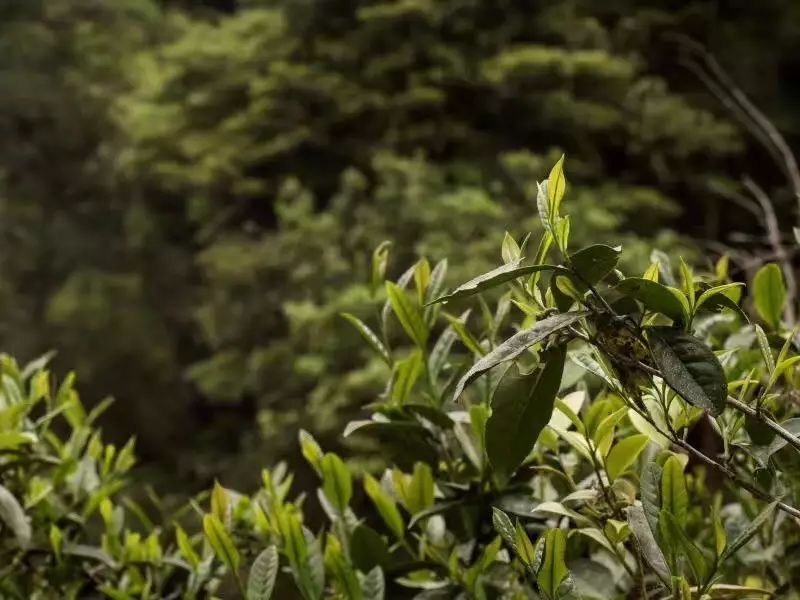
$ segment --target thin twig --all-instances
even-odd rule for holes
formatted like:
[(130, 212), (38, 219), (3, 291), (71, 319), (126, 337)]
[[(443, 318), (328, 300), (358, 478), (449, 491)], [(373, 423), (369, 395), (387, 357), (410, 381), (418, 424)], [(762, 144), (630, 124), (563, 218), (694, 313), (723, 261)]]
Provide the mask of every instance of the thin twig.
[(750, 407), (736, 399), (732, 397), (728, 397), (726, 403), (751, 417), (755, 418), (765, 425), (775, 433), (797, 449), (800, 450), (800, 439), (767, 416), (763, 411), (759, 411)]

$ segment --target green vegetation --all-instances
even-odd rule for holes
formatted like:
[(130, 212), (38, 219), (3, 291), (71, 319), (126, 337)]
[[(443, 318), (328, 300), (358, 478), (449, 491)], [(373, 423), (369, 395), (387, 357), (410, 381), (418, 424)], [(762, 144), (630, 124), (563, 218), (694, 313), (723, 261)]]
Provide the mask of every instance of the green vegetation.
[[(159, 470), (179, 473), (189, 486), (206, 486), (221, 469), (237, 468), (244, 478), (266, 457), (292, 457), (293, 430), (302, 425), (332, 445), (343, 423), (380, 392), (386, 368), (357, 350), (357, 334), (336, 316), (344, 310), (366, 319), (383, 300), (370, 291), (368, 254), (385, 239), (392, 242), (390, 275), (420, 255), (450, 259), (449, 284), (489, 267), (496, 258), (494, 241), (507, 229), (517, 240), (524, 231), (542, 232), (530, 213), (538, 176), (565, 151), (571, 155), (576, 241), (625, 243), (627, 267), (645, 268), (651, 245), (699, 258), (670, 228), (716, 240), (730, 227), (753, 234), (752, 217), (723, 198), (735, 192), (740, 171), (775, 180), (772, 167), (744, 168), (750, 142), (681, 69), (677, 49), (661, 33), (683, 31), (709, 43), (785, 131), (796, 131), (791, 89), (780, 82), (789, 56), (797, 55), (798, 10), (790, 3), (775, 1), (734, 8), (730, 17), (699, 0), (676, 12), (670, 2), (487, 2), (480, 0), (350, 2), (286, 1), (196, 2), (37, 0), (0, 7), (0, 179), (0, 346), (24, 360), (55, 348), (58, 373), (75, 367), (90, 405), (111, 392), (117, 399), (108, 416), (107, 432), (118, 442), (135, 430), (142, 454)], [(778, 210), (789, 215), (792, 202), (780, 200)], [(173, 435), (179, 421), (185, 434)]]
[[(627, 277), (619, 270), (620, 248), (597, 243), (576, 250), (570, 240), (570, 189), (560, 160), (538, 188), (537, 208), (544, 234), (520, 244), (508, 235), (502, 243), (503, 264), (447, 292), (445, 286), (447, 263), (416, 262), (398, 281), (383, 281), (385, 247), (374, 254), (375, 284), (385, 286), (388, 298), (376, 324), (346, 318), (390, 374), (369, 419), (349, 422), (343, 435), (378, 439), (391, 467), (354, 473), (337, 454), (324, 451), (311, 434), (299, 431), (302, 455), (321, 481), (316, 496), (293, 492), (294, 475), (283, 464), (263, 471), (260, 489), (250, 497), (216, 483), (210, 493), (171, 513), (152, 494), (145, 508), (126, 495), (124, 477), (133, 464), (133, 443), (121, 448), (103, 442), (96, 425), (103, 408), (86, 413), (69, 377), (56, 388), (43, 359), (21, 368), (9, 357), (2, 358), (0, 509), (0, 589), (7, 598), (166, 597), (328, 598), (373, 599), (400, 597), (537, 598), (796, 598), (800, 592), (795, 541), (800, 498), (797, 473), (798, 409), (784, 399), (798, 388), (793, 330), (785, 328), (786, 290), (780, 267), (769, 263), (758, 272), (751, 290), (759, 321), (751, 323), (739, 305), (744, 285), (729, 281), (725, 260), (711, 273), (696, 273), (683, 262), (653, 262), (640, 277)], [(701, 422), (711, 426), (723, 449), (710, 453), (688, 435)], [(318, 506), (327, 522), (320, 530)]]

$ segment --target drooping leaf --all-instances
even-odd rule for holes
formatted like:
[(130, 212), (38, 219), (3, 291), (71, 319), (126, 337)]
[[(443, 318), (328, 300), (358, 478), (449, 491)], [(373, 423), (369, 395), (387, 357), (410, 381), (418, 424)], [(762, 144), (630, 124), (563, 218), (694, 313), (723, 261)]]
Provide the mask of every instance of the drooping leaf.
[(537, 582), (539, 589), (549, 599), (556, 599), (559, 587), (569, 573), (564, 559), (566, 546), (566, 538), (564, 532), (560, 529), (549, 529), (545, 535), (543, 560), (537, 575)]
[(658, 531), (658, 520), (662, 504), (661, 499), (661, 486), (663, 470), (661, 465), (654, 461), (645, 463), (640, 478), (640, 495), (644, 514), (654, 536)]
[(258, 555), (252, 565), (248, 579), (247, 594), (247, 600), (269, 600), (272, 595), (279, 565), (279, 558), (277, 549), (274, 545), (270, 545)]
[(520, 266), (524, 259), (520, 258), (494, 269), (475, 278), (461, 285), (451, 292), (435, 299), (430, 303), (448, 302), (457, 299), (468, 297), (495, 287), (504, 283), (532, 273), (550, 270), (556, 270), (560, 268), (552, 265), (536, 265)]
[(648, 330), (648, 335), (654, 360), (668, 385), (690, 404), (708, 411), (715, 416), (721, 414), (725, 407), (727, 392), (727, 384), (723, 369), (713, 352), (701, 341), (693, 336), (678, 329), (667, 327), (653, 327)]
[(688, 319), (688, 307), (682, 295), (678, 290), (647, 279), (631, 277), (625, 279), (613, 289), (624, 295), (642, 302), (649, 310), (658, 312), (676, 321), (684, 321)]
[(627, 470), (637, 459), (639, 455), (649, 443), (649, 437), (645, 434), (639, 434), (626, 437), (619, 441), (611, 450), (606, 461), (608, 477), (612, 482)]
[(690, 540), (674, 515), (665, 509), (662, 509), (660, 516), (660, 530), (665, 537), (669, 537), (669, 542), (676, 550), (680, 550), (682, 555), (686, 557), (694, 577), (696, 584), (702, 584), (707, 580), (710, 573), (710, 567), (707, 560), (700, 549)]
[(627, 519), (640, 550), (643, 558), (653, 571), (665, 585), (670, 586), (671, 574), (665, 558), (662, 551), (657, 542), (653, 532), (651, 529), (642, 507), (638, 506), (631, 506), (626, 509)]
[(780, 267), (774, 263), (768, 263), (759, 269), (754, 278), (752, 288), (756, 310), (761, 318), (775, 330), (780, 323), (787, 296), (786, 288)]
[(519, 332), (498, 346), (492, 351), (477, 361), (458, 382), (453, 397), (454, 401), (460, 397), (465, 387), (475, 379), (492, 368), (506, 361), (514, 359), (528, 348), (544, 340), (550, 336), (574, 323), (587, 314), (581, 311), (554, 315), (537, 322), (530, 328)]
[(342, 317), (352, 324), (362, 337), (387, 365), (391, 365), (391, 358), (388, 350), (373, 331), (357, 317), (349, 313), (341, 313)]
[(0, 484), (0, 521), (13, 533), (19, 547), (25, 549), (30, 544), (32, 532), (29, 520), (25, 513), (23, 508), (15, 497), (7, 488)]
[(532, 450), (537, 438), (550, 419), (562, 376), (566, 354), (565, 345), (543, 353), (542, 360), (544, 365), (528, 375), (523, 375), (513, 366), (507, 371), (495, 392), (492, 402), (492, 411), (486, 426), (486, 448), (490, 463), (501, 478), (506, 478), (512, 474)]
[(750, 541), (758, 532), (761, 527), (771, 518), (774, 513), (777, 506), (777, 500), (767, 505), (750, 523), (725, 549), (720, 557), (719, 562), (721, 563), (731, 557)]

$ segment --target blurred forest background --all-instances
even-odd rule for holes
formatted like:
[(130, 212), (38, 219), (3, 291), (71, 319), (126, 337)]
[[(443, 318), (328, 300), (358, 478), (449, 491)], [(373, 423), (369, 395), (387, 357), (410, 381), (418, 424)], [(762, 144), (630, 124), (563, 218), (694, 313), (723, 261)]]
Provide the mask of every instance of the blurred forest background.
[(704, 44), (795, 147), (800, 141), (800, 2), (789, 0), (602, 0), (0, 0), (0, 347), (24, 360), (54, 349), (56, 367), (77, 369), (84, 397), (98, 403), (106, 394), (117, 398), (106, 419), (106, 435), (119, 440), (135, 433), (139, 454), (160, 486), (198, 489), (223, 472), (230, 486), (256, 477), (260, 466), (294, 456), (297, 427), (309, 428), (326, 447), (337, 447), (341, 424), (378, 395), (386, 374), (338, 312), (374, 318), (382, 302), (369, 287), (370, 253), (384, 240), (391, 241), (389, 271), (395, 278), (420, 255), (451, 260), (450, 284), (498, 264), (497, 248), (506, 228), (516, 237), (538, 227), (532, 191), (559, 155), (567, 152), (572, 186), (570, 213), (581, 215), (573, 240), (625, 242), (627, 252), (644, 266), (650, 242), (701, 262), (713, 259), (724, 245), (766, 246), (759, 222), (736, 202), (744, 175), (754, 176), (771, 195), (783, 224), (795, 221), (796, 205), (779, 168), (687, 67), (672, 32)]

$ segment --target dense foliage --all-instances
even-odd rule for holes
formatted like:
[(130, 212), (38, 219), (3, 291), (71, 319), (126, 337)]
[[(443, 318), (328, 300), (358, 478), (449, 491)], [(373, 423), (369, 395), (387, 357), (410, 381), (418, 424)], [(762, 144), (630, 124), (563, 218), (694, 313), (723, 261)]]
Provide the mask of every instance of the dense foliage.
[[(797, 133), (796, 93), (789, 74), (798, 51), (798, 7), (788, 1), (740, 2), (637, 2), (433, 0), (329, 1), (274, 0), (157, 2), (153, 0), (31, 0), (0, 5), (0, 346), (25, 360), (56, 348), (55, 371), (76, 367), (90, 405), (109, 392), (119, 399), (107, 415), (106, 433), (119, 442), (135, 430), (143, 456), (204, 486), (223, 468), (247, 476), (263, 458), (290, 455), (295, 427), (306, 426), (325, 444), (336, 444), (340, 426), (379, 391), (389, 369), (377, 359), (367, 363), (356, 334), (337, 314), (345, 309), (365, 320), (383, 300), (368, 288), (369, 252), (386, 239), (392, 242), (389, 274), (419, 255), (450, 259), (449, 283), (487, 269), (495, 258), (494, 242), (507, 228), (517, 240), (526, 231), (543, 232), (529, 213), (537, 176), (565, 150), (572, 158), (574, 213), (582, 215), (571, 234), (577, 245), (613, 240), (626, 244), (625, 267), (642, 270), (652, 245), (665, 250), (678, 244), (668, 225), (715, 240), (731, 226), (753, 234), (751, 215), (725, 202), (745, 165), (775, 181), (773, 170), (749, 159), (748, 139), (699, 92), (699, 84), (680, 70), (675, 46), (660, 34), (669, 31), (685, 32), (710, 45), (787, 132)], [(776, 188), (776, 208), (786, 216), (794, 204)]]
[(292, 492), (294, 475), (283, 465), (262, 472), (262, 487), (248, 497), (216, 483), (209, 495), (172, 514), (134, 503), (122, 488), (132, 462), (132, 446), (105, 445), (95, 425), (102, 409), (86, 414), (69, 378), (56, 388), (42, 360), (21, 368), (9, 357), (2, 358), (0, 454), (0, 589), (7, 598), (170, 597), (325, 598), (681, 598), (799, 598), (797, 535), (800, 519), (797, 331), (786, 326), (787, 292), (781, 267), (771, 262), (758, 271), (743, 303), (744, 284), (730, 280), (725, 258), (709, 273), (694, 273), (686, 263), (660, 254), (641, 276), (626, 276), (620, 269), (621, 248), (597, 243), (577, 249), (570, 240), (572, 221), (561, 208), (570, 204), (562, 158), (538, 187), (536, 206), (543, 234), (502, 240), (502, 265), (446, 292), (447, 262), (416, 261), (398, 280), (384, 281), (388, 251), (384, 245), (373, 254), (371, 286), (385, 289), (385, 304), (370, 325), (348, 313), (342, 315), (386, 368), (384, 393), (368, 406), (371, 418), (349, 423), (343, 435), (378, 439), (391, 464), (353, 472), (337, 454), (324, 451), (309, 433), (299, 431), (301, 453), (321, 481), (316, 498)]

